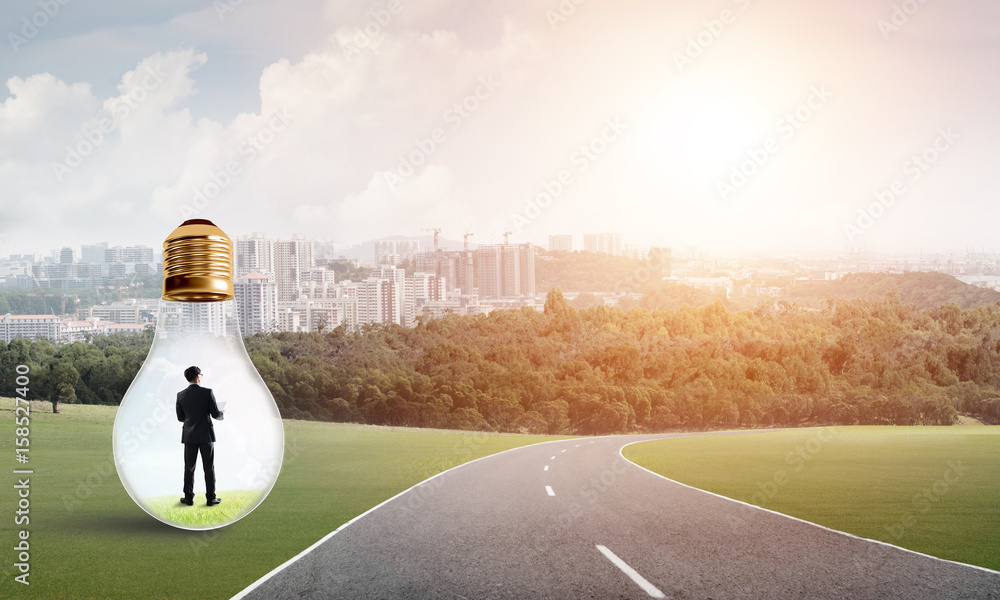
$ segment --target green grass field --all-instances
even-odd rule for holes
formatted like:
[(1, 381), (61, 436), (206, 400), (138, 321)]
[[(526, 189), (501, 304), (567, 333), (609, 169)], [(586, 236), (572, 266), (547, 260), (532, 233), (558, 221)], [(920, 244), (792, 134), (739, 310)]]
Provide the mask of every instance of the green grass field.
[(228, 598), (347, 521), (410, 486), (457, 464), (518, 446), (557, 438), (389, 428), (296, 421), (285, 421), (285, 457), (280, 477), (266, 500), (250, 514), (230, 526), (210, 531), (194, 532), (170, 527), (151, 517), (132, 501), (119, 481), (112, 460), (111, 441), (115, 407), (61, 405), (62, 414), (52, 415), (49, 403), (32, 402), (30, 466), (33, 470), (30, 500), (30, 587), (14, 582), (15, 538), (21, 527), (14, 525), (15, 500), (13, 400), (0, 398), (0, 454), (6, 465), (0, 504), (0, 543), (4, 575), (0, 588), (1, 598), (90, 599)]
[(1000, 570), (1000, 427), (966, 426), (960, 427), (839, 427), (822, 430), (795, 430), (683, 438), (641, 443), (624, 449), (626, 458), (676, 481), (843, 531), (886, 542), (939, 557)]
[(179, 494), (143, 499), (143, 504), (147, 510), (167, 521), (182, 527), (197, 529), (206, 529), (230, 522), (239, 517), (258, 501), (262, 494), (261, 490), (217, 490), (216, 495), (223, 503), (210, 507), (206, 505), (207, 498), (204, 492), (195, 494), (193, 505), (189, 506), (181, 503)]

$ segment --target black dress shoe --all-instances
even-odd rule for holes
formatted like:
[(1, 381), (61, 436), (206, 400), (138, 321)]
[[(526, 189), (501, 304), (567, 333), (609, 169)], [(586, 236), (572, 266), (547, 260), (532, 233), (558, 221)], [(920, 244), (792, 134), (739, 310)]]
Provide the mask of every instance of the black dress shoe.
[(193, 505), (193, 499), (191, 498), (187, 498), (183, 497), (179, 499), (181, 503), (186, 505), (191, 506)]
[(207, 500), (206, 506), (212, 506), (220, 504), (223, 501), (219, 498), (214, 498)]

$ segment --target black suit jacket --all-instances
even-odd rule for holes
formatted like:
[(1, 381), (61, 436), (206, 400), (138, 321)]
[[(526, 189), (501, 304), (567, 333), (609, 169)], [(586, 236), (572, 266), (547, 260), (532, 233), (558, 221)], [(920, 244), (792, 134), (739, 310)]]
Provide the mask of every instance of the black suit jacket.
[(214, 394), (211, 389), (202, 387), (195, 383), (191, 383), (188, 387), (177, 393), (176, 407), (177, 419), (184, 423), (182, 430), (182, 443), (207, 443), (216, 441), (212, 419), (223, 420), (223, 414), (219, 411)]

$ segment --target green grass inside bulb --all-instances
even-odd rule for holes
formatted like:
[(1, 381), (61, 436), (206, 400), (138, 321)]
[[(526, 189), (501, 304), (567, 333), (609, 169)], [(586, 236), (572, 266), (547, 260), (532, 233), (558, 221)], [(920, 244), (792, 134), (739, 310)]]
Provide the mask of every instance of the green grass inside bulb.
[(216, 492), (222, 503), (211, 507), (207, 506), (205, 493), (194, 494), (193, 507), (180, 503), (180, 494), (142, 499), (142, 503), (147, 510), (163, 519), (180, 526), (196, 528), (211, 527), (231, 522), (243, 515), (259, 501), (261, 494), (261, 490), (221, 490)]

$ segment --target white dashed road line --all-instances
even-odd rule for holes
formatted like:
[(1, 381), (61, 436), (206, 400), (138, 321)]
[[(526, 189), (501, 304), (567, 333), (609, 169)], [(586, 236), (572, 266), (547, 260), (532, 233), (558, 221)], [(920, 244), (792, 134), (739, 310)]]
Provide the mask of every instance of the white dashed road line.
[(548, 471), (549, 467), (548, 465), (545, 465), (543, 470), (546, 471)]
[(656, 598), (667, 598), (662, 592), (606, 547), (602, 545), (596, 545), (597, 549), (616, 566), (627, 575), (651, 597)]
[(549, 496), (555, 496), (555, 494), (552, 488), (552, 487), (547, 485), (545, 488), (548, 495)]

